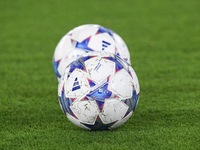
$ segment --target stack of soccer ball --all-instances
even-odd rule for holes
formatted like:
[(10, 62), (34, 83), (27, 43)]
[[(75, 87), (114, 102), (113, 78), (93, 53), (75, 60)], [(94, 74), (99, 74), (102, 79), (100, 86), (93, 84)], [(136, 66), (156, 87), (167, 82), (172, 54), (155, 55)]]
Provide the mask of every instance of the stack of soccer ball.
[(93, 130), (100, 130), (113, 129), (118, 127), (125, 123), (130, 117), (136, 108), (139, 98), (139, 93), (140, 91), (138, 79), (135, 72), (131, 66), (130, 55), (127, 46), (120, 36), (108, 28), (99, 25), (87, 24), (75, 28), (68, 32), (59, 42), (55, 50), (53, 58), (53, 65), (55, 74), (58, 81), (58, 96), (60, 105), (62, 110), (69, 120), (76, 125), (84, 129)]

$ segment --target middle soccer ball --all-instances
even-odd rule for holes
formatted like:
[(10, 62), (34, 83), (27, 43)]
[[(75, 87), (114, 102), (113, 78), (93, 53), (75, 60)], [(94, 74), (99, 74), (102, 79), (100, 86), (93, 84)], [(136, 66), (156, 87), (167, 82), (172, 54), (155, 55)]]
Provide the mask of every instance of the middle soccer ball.
[(92, 52), (84, 54), (68, 66), (66, 68), (59, 84), (58, 89), (59, 102), (62, 109), (65, 114), (71, 122), (80, 127), (85, 129), (94, 130), (98, 130), (113, 129), (118, 127), (127, 121), (132, 114), (136, 107), (139, 99), (139, 91), (140, 91), (138, 79), (132, 67), (125, 61), (118, 56), (114, 54), (105, 52)]
[(125, 43), (121, 37), (113, 31), (105, 27), (99, 25), (91, 24), (86, 24), (75, 28), (67, 33), (60, 41), (57, 46), (54, 53), (53, 60), (54, 71), (56, 75), (57, 80), (59, 81), (61, 76), (62, 75), (64, 71), (64, 67), (70, 63), (82, 54), (94, 51), (103, 51), (112, 53), (118, 55), (125, 60), (130, 64), (130, 55), (127, 47)]

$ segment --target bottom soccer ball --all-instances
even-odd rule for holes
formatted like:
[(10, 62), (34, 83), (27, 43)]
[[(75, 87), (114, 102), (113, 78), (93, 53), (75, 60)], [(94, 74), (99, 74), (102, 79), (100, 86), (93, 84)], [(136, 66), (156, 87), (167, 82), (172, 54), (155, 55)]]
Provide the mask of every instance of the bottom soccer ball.
[(132, 67), (125, 61), (118, 56), (114, 54), (103, 52), (93, 52), (84, 54), (74, 61), (67, 66), (62, 77), (58, 87), (58, 92), (59, 102), (62, 109), (64, 113), (71, 122), (80, 127), (84, 129), (93, 130), (102, 130), (113, 129), (118, 127), (125, 123), (130, 117), (134, 111), (137, 105), (139, 98), (139, 93), (140, 91), (138, 79)]

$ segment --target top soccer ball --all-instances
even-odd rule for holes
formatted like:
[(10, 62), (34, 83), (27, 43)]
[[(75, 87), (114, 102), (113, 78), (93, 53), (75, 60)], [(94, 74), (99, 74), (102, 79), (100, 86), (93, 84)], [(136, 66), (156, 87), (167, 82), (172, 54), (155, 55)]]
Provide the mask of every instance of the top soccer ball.
[(139, 93), (140, 91), (138, 79), (132, 67), (125, 61), (118, 56), (114, 54), (105, 52), (90, 52), (83, 55), (76, 60), (71, 63), (66, 67), (64, 72), (59, 83), (58, 90), (59, 102), (62, 109), (65, 114), (71, 122), (80, 127), (85, 129), (92, 130), (101, 130), (112, 129), (116, 128), (120, 126), (127, 121), (132, 114), (136, 107), (139, 99)]
[(126, 45), (122, 38), (116, 33), (109, 29), (105, 27), (98, 25), (91, 24), (87, 24), (75, 28), (70, 31), (61, 39), (56, 48), (54, 53), (53, 60), (54, 71), (56, 75), (57, 80), (59, 81), (62, 74), (63, 74), (65, 67), (73, 61), (79, 56), (85, 53), (87, 53), (93, 51), (103, 51), (112, 53), (118, 55), (130, 64), (130, 54)]

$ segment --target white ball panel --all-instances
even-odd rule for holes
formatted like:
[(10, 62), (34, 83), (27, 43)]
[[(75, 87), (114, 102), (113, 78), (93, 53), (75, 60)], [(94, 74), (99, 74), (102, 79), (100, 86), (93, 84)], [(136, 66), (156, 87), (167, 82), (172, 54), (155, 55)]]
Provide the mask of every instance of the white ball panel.
[(79, 28), (75, 28), (73, 31), (72, 35), (72, 39), (77, 40), (75, 41), (81, 42), (86, 39), (92, 35), (94, 35), (98, 30), (98, 28), (91, 25), (87, 25), (83, 26)]
[(111, 77), (110, 82), (108, 86), (108, 89), (112, 91), (117, 95), (122, 98), (127, 99), (125, 98), (130, 98), (132, 97), (133, 87), (132, 79), (128, 73), (125, 69), (121, 69), (121, 70), (117, 72), (114, 76)]
[(114, 99), (107, 99), (105, 100), (102, 112), (99, 115), (100, 119), (101, 117), (102, 122), (106, 124), (111, 123), (118, 120), (122, 119), (125, 114), (127, 111), (129, 107), (125, 103), (121, 101), (116, 98)]
[(109, 60), (103, 59), (99, 57), (95, 57), (85, 62), (86, 68), (90, 78), (96, 80), (94, 81), (99, 82), (103, 79), (108, 77), (108, 76), (113, 74), (114, 72), (114, 64), (115, 66), (114, 62), (113, 62)]
[(62, 37), (62, 39), (61, 39), (56, 47), (54, 54), (54, 58), (56, 62), (57, 61), (67, 56), (68, 53), (72, 47), (71, 40), (68, 36), (69, 35), (64, 35), (66, 36)]
[(99, 110), (97, 105), (95, 101), (90, 101), (84, 100), (86, 101), (77, 101), (73, 103), (70, 107), (73, 112), (77, 117), (80, 121), (80, 122), (88, 124), (94, 124), (97, 116), (99, 114)]

